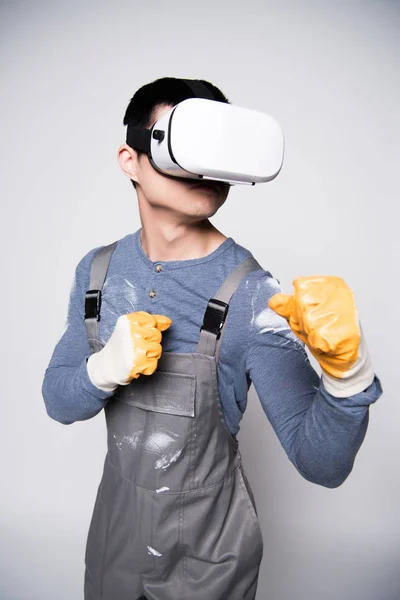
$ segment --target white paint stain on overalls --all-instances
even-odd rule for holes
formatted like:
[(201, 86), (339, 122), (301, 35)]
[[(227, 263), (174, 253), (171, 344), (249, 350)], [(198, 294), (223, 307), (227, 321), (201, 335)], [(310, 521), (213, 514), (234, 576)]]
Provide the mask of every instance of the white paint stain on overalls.
[(156, 556), (162, 556), (162, 554), (150, 546), (147, 546), (148, 551), (148, 555), (149, 554)]
[(146, 449), (156, 452), (158, 451), (163, 452), (180, 437), (173, 432), (165, 431), (157, 431), (151, 432), (146, 440)]
[(121, 451), (122, 444), (124, 443), (128, 445), (133, 449), (135, 449), (140, 441), (140, 439), (142, 436), (143, 430), (140, 430), (134, 434), (129, 436), (126, 435), (121, 438), (119, 438), (114, 434), (113, 436), (116, 441), (117, 448), (118, 447)]
[(162, 468), (163, 470), (167, 469), (170, 465), (178, 459), (182, 452), (182, 449), (179, 450), (172, 454), (171, 453), (163, 455), (160, 459), (157, 460), (154, 466), (155, 469), (159, 469)]
[(170, 457), (171, 463), (178, 457), (182, 450), (178, 450), (179, 454), (174, 458), (177, 452), (176, 450), (170, 451), (166, 454), (165, 453), (170, 447), (171, 445), (176, 443), (179, 435), (173, 432), (161, 430), (150, 432), (144, 435), (145, 431), (141, 429), (131, 435), (126, 435), (120, 438), (113, 433), (113, 437), (117, 446), (121, 451), (122, 444), (126, 444), (135, 450), (139, 444), (148, 452), (161, 455), (159, 461), (165, 462), (166, 457)]
[(167, 491), (171, 488), (165, 486), (163, 487), (162, 487), (158, 489), (156, 489), (156, 492), (159, 493), (166, 491)]

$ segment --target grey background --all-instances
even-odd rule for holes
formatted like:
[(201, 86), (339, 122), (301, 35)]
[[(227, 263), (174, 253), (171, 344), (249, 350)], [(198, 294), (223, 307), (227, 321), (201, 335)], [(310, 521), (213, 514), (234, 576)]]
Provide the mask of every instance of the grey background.
[(69, 292), (76, 264), (90, 248), (113, 241), (140, 227), (135, 191), (116, 163), (116, 149), (124, 141), (123, 114), (130, 98), (141, 85), (161, 76), (204, 78), (216, 83), (234, 103), (268, 112), (282, 124), (287, 142), (283, 171), (273, 182), (252, 188), (237, 187), (211, 222), (253, 252), (258, 261), (280, 279), (285, 291), (291, 291), (292, 279), (300, 275), (335, 274), (344, 278), (354, 291), (373, 361), (384, 387), (384, 395), (371, 409), (370, 427), (350, 478), (338, 489), (326, 489), (303, 480), (288, 461), (267, 420), (252, 388), (240, 435), (243, 456), (256, 497), (265, 546), (257, 600), (396, 600), (400, 599), (399, 368), (399, 233), (398, 229), (400, 102), (399, 85), (400, 3), (396, 1), (305, 1), (187, 2), (17, 1), (0, 2), (1, 152), (1, 249), (2, 253), (1, 342), (1, 546), (0, 596), (2, 600), (77, 600), (82, 598), (84, 545), (105, 452), (104, 416), (66, 427), (48, 419), (40, 393), (43, 374), (65, 322)]

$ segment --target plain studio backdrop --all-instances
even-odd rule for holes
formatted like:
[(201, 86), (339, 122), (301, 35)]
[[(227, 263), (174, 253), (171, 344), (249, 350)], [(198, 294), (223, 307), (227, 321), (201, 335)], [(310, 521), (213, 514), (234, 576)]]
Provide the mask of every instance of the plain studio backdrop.
[(222, 232), (250, 250), (263, 267), (277, 276), (286, 292), (292, 291), (292, 280), (299, 275), (332, 274), (340, 276), (353, 288), (373, 362), (385, 393), (370, 409), (370, 427), (349, 479), (337, 489), (327, 489), (304, 480), (287, 459), (252, 388), (239, 437), (246, 468), (255, 494), (265, 546), (256, 600), (398, 600), (400, 596), (400, 511), (399, 282), (399, 95), (400, 1), (225, 1), (179, 2), (66, 0), (57, 2), (12, 0), (0, 2), (2, 311), (1, 553), (0, 600), (82, 600), (85, 543), (106, 449), (104, 414), (65, 427), (47, 417), (41, 393), (44, 371), (65, 324), (69, 294), (76, 264), (91, 248), (109, 243), (140, 227), (135, 190), (117, 166), (116, 151), (124, 139), (123, 115), (133, 93), (144, 84), (163, 76), (203, 78), (218, 85), (233, 103), (269, 113), (283, 126), (286, 144), (284, 167), (275, 181), (253, 187), (237, 186), (212, 221)]

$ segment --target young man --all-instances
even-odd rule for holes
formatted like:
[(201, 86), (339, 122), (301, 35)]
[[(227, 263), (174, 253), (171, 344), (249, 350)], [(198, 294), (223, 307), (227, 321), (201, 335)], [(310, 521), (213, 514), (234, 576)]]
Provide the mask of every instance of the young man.
[[(263, 546), (254, 499), (243, 468), (236, 437), (245, 408), (249, 386), (253, 382), (264, 410), (290, 460), (305, 479), (327, 487), (338, 487), (348, 476), (367, 429), (369, 405), (377, 400), (382, 391), (378, 378), (374, 375), (350, 290), (341, 279), (333, 277), (305, 277), (296, 279), (294, 296), (283, 295), (276, 280), (256, 262), (249, 251), (215, 228), (209, 220), (227, 199), (229, 184), (168, 177), (154, 169), (146, 154), (124, 144), (118, 150), (119, 165), (136, 189), (142, 227), (110, 246), (97, 247), (86, 254), (78, 264), (70, 298), (66, 328), (54, 351), (42, 385), (48, 415), (64, 424), (89, 419), (105, 408), (108, 432), (108, 450), (88, 536), (86, 552), (85, 600), (135, 600), (141, 596), (151, 600), (254, 600)], [(132, 98), (123, 121), (125, 125), (150, 127), (172, 107), (194, 95), (182, 79), (164, 78), (143, 86)], [(318, 359), (323, 371), (321, 379), (309, 363), (304, 342)], [(220, 90), (204, 80), (218, 102), (228, 102)], [(98, 291), (85, 296), (89, 289), (101, 290), (101, 320), (98, 320)]]

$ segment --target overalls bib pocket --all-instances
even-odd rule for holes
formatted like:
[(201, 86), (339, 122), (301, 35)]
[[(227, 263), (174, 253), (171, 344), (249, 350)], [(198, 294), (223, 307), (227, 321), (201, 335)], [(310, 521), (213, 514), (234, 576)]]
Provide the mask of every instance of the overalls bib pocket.
[(129, 385), (131, 394), (117, 394), (116, 397), (129, 404), (145, 410), (179, 416), (195, 417), (195, 393), (196, 377), (193, 375), (183, 374), (156, 370), (151, 376), (141, 375)]
[(141, 375), (127, 386), (119, 386), (113, 400), (106, 406), (106, 413), (109, 442), (109, 458), (111, 463), (124, 478), (137, 485), (154, 491), (166, 486), (170, 492), (179, 492), (190, 487), (190, 479), (193, 475), (192, 468), (193, 448), (196, 442), (195, 404), (196, 394), (196, 376), (191, 374), (183, 374), (158, 370), (149, 376)]

